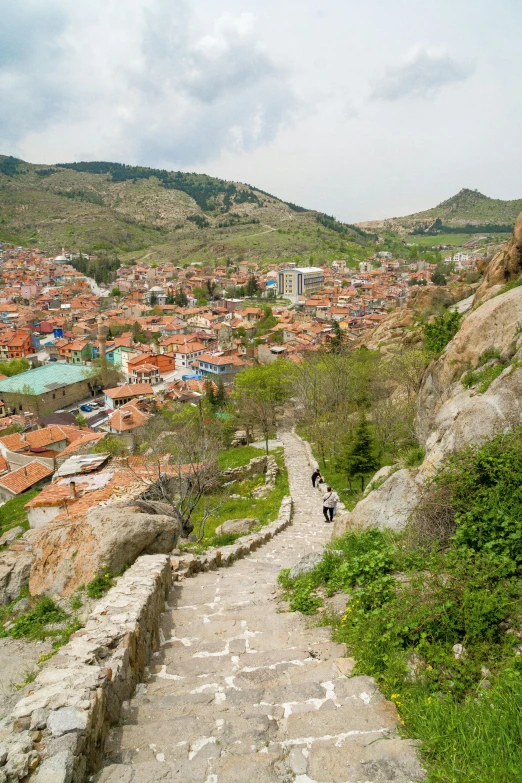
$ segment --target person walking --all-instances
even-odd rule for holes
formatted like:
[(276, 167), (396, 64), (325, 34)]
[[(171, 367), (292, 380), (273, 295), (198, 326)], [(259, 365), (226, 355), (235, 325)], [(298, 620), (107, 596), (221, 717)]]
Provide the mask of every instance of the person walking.
[(316, 488), (316, 484), (322, 482), (322, 477), (320, 472), (318, 468), (316, 468), (313, 473), (311, 478), (312, 480), (312, 485), (314, 489)]
[(323, 503), (323, 514), (327, 523), (332, 522), (335, 508), (339, 501), (339, 497), (335, 491), (334, 492), (331, 486), (327, 486), (327, 490), (322, 499)]

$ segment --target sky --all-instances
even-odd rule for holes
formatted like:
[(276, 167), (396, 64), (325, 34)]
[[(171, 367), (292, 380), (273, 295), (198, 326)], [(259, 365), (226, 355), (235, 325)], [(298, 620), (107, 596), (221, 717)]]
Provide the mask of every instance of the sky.
[(36, 163), (105, 160), (177, 170), (201, 172), (254, 185), (281, 198), (353, 222), (403, 215), (434, 206), (466, 186), (498, 199), (522, 198), (522, 3), (518, 0), (260, 0), (87, 0), (0, 0), (0, 151)]

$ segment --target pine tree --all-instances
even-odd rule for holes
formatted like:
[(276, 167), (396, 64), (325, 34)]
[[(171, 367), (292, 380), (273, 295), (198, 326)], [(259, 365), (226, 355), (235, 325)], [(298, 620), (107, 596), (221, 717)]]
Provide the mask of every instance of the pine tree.
[(348, 440), (338, 457), (337, 462), (340, 468), (346, 472), (348, 479), (361, 477), (361, 489), (364, 490), (364, 482), (365, 476), (376, 471), (379, 467), (379, 463), (375, 455), (375, 445), (368, 422), (364, 414), (363, 414), (356, 428), (353, 438)]
[(219, 377), (218, 382), (218, 388), (215, 397), (215, 401), (217, 406), (221, 406), (225, 405), (227, 399), (223, 379)]
[(214, 390), (212, 381), (209, 380), (205, 382), (205, 395), (207, 400), (212, 406), (216, 406), (216, 398)]
[(338, 321), (334, 319), (332, 321), (332, 337), (330, 341), (330, 350), (334, 353), (339, 353), (344, 341), (345, 335), (342, 330)]

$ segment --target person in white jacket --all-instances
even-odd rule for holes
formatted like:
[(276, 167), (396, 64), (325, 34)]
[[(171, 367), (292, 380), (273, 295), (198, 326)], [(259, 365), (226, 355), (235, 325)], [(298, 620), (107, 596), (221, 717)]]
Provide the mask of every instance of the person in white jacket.
[(327, 490), (322, 499), (323, 503), (323, 513), (327, 524), (333, 520), (334, 513), (336, 506), (339, 501), (339, 497), (335, 491), (334, 492), (331, 486), (327, 486)]

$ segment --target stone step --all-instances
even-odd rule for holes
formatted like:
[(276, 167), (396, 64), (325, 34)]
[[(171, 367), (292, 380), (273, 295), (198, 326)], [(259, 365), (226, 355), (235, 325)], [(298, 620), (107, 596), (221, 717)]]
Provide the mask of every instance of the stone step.
[(162, 646), (151, 660), (146, 681), (124, 711), (123, 723), (111, 731), (106, 746), (106, 766), (95, 778), (96, 783), (367, 783), (413, 783), (424, 778), (413, 745), (397, 736), (397, 715), (394, 705), (385, 700), (371, 677), (349, 676), (353, 667), (344, 646), (331, 641), (331, 628), (310, 626), (310, 619), (288, 611), (281, 601), (277, 578), (281, 568), (290, 567), (303, 555), (322, 549), (332, 531), (322, 520), (319, 494), (312, 489), (309, 479), (310, 468), (303, 444), (294, 436), (285, 433), (284, 441), (295, 514), (293, 525), (255, 553), (221, 571), (203, 573), (174, 584), (162, 622)]

